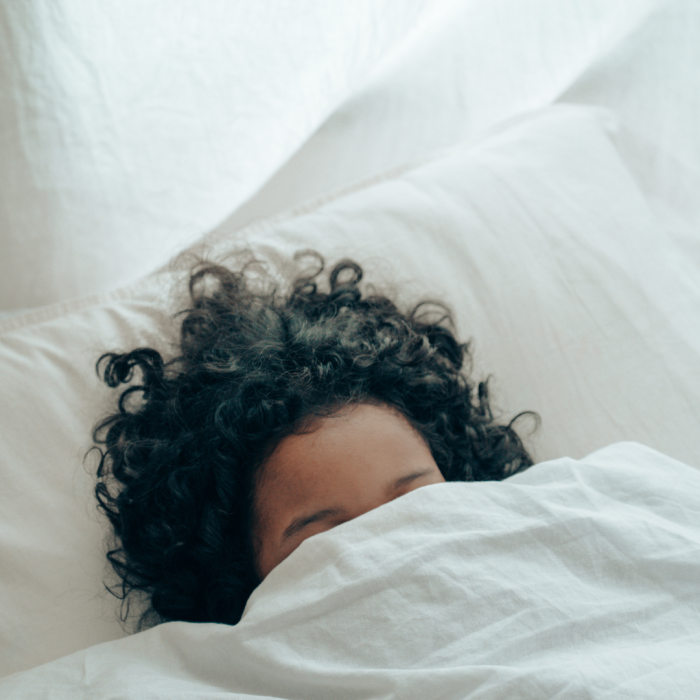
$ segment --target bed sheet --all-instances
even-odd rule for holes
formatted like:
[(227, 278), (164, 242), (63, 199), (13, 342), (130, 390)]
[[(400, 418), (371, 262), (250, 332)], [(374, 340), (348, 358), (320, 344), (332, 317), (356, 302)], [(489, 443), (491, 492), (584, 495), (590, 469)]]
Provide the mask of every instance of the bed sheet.
[[(205, 14), (188, 0), (171, 3), (101, 3), (98, 11), (78, 12), (66, 0), (33, 1), (2, 9), (1, 82), (5, 103), (0, 129), (6, 149), (0, 168), (2, 183), (0, 281), (0, 309), (20, 309), (114, 288), (152, 270), (203, 233), (227, 219), (228, 231), (437, 149), (450, 147), (518, 113), (563, 100), (612, 107), (628, 127), (628, 153), (652, 191), (666, 190), (666, 216), (697, 256), (687, 218), (696, 221), (698, 92), (695, 74), (700, 33), (697, 4), (690, 0), (457, 0), (334, 3), (332, 13), (319, 3), (289, 4), (211, 2)], [(158, 42), (150, 33), (158, 25)]]
[(258, 189), (418, 22), (430, 3), (425, 0), (335, 0), (332, 4), (310, 0), (209, 0), (205, 3), (188, 0), (103, 0), (97, 4), (58, 0), (27, 0), (1, 4), (0, 16), (0, 310), (33, 307), (114, 288), (145, 275), (223, 219)]
[(243, 225), (382, 170), (480, 136), (496, 125), (517, 115), (551, 104), (570, 103), (603, 107), (612, 110), (620, 122), (618, 147), (657, 215), (659, 228), (670, 232), (696, 262), (700, 259), (700, 202), (696, 195), (700, 187), (700, 82), (697, 68), (700, 64), (700, 6), (693, 0), (476, 0), (456, 1), (437, 5), (420, 32), (414, 32), (367, 81), (328, 118), (313, 135), (252, 199), (233, 213), (220, 227), (231, 232)]
[(266, 578), (250, 599), (239, 625), (168, 623), (123, 640), (100, 645), (30, 671), (0, 680), (0, 693), (5, 699), (144, 698), (276, 698), (356, 700), (363, 698), (485, 700), (508, 697), (532, 700), (594, 698), (691, 700), (700, 694), (700, 594), (696, 585), (700, 572), (700, 472), (635, 443), (620, 443), (579, 460), (563, 459), (542, 463), (505, 481), (426, 486), (305, 542)]

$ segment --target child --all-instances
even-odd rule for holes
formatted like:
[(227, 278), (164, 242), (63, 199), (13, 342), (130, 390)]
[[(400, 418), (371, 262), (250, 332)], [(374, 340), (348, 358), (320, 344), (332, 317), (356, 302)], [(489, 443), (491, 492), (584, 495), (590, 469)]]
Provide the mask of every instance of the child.
[[(316, 285), (325, 263), (318, 253), (302, 253), (318, 261), (316, 273), (298, 276), (285, 296), (273, 286), (254, 285), (248, 263), (235, 270), (202, 262), (192, 273), (189, 286), (192, 303), (182, 322), (179, 356), (166, 364), (157, 350), (141, 347), (125, 354), (108, 353), (98, 361), (98, 371), (111, 388), (130, 383), (136, 367), (143, 377), (122, 392), (117, 411), (95, 427), (94, 440), (103, 447), (95, 494), (114, 531), (115, 545), (107, 556), (122, 582), (116, 595), (125, 601), (133, 590), (146, 593), (151, 607), (141, 618), (236, 624), (253, 589), (307, 537), (335, 526), (414, 489), (443, 481), (500, 480), (533, 464), (511, 424), (497, 425), (490, 409), (486, 382), (472, 383), (463, 369), (470, 359), (468, 344), (459, 344), (449, 327), (453, 320), (444, 304), (425, 301), (403, 314), (387, 296), (361, 292), (362, 267), (350, 260), (340, 261), (330, 273), (328, 293)], [(438, 321), (428, 319), (427, 303), (443, 312)]]

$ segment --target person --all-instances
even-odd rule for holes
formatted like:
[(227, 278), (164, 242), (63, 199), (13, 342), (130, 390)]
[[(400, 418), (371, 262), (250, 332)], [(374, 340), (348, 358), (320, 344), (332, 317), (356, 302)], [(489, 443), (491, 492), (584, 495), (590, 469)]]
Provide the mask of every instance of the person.
[(353, 260), (343, 259), (332, 268), (321, 290), (325, 259), (314, 251), (304, 251), (294, 258), (311, 260), (316, 269), (296, 274), (285, 294), (253, 258), (232, 267), (201, 261), (192, 269), (189, 284), (190, 309), (184, 310), (177, 356), (166, 362), (158, 350), (144, 347), (100, 357), (97, 373), (112, 388), (123, 386), (116, 411), (97, 423), (93, 436), (100, 455), (95, 492), (99, 507), (111, 523), (109, 560), (121, 583), (105, 587), (127, 605), (121, 620), (128, 618), (130, 594), (141, 591), (149, 601), (138, 625), (173, 620), (237, 624), (252, 591), (307, 538), (346, 522), (414, 489), (445, 481), (501, 480), (533, 464), (513, 424), (523, 413), (504, 425), (497, 422), (489, 402), (487, 381), (472, 382), (470, 346), (457, 340), (450, 310), (443, 302), (424, 301), (403, 313), (389, 297), (362, 287), (363, 268)]

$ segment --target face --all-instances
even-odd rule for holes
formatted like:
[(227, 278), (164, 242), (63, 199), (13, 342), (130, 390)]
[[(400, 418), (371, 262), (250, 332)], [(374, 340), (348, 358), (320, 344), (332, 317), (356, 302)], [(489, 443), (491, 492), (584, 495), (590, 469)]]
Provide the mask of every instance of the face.
[(292, 435), (282, 440), (263, 466), (256, 492), (257, 521), (254, 530), (257, 572), (263, 578), (307, 538), (341, 524), (420, 487), (445, 481), (426, 443), (399, 412), (384, 406), (357, 403), (328, 418), (320, 418), (309, 433)]

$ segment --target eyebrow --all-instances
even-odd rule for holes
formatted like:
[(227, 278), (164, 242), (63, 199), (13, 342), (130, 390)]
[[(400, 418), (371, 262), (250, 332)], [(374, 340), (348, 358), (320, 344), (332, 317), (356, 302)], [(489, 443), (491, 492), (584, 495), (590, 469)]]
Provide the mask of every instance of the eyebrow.
[[(283, 542), (294, 536), (313, 523), (327, 519), (331, 517), (342, 515), (346, 512), (343, 508), (334, 508), (324, 509), (311, 514), (302, 516), (295, 518), (285, 530), (282, 536)], [(428, 475), (432, 473), (434, 469), (428, 468), (423, 470), (417, 471), (399, 478), (393, 482), (387, 490), (387, 493), (392, 493), (420, 478)]]

